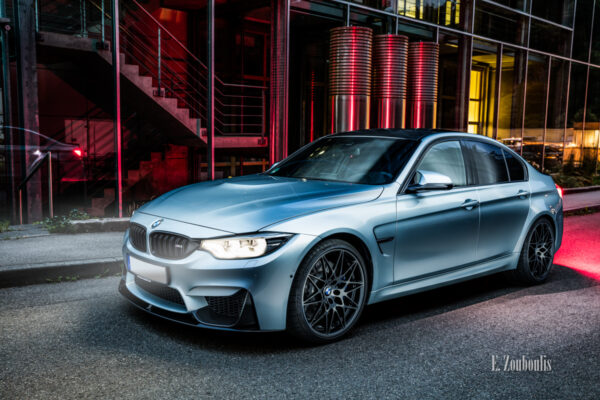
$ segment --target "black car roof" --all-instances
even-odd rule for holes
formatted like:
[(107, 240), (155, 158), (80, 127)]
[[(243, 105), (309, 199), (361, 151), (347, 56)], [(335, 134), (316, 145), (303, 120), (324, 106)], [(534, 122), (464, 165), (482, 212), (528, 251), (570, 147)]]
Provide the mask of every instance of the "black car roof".
[(336, 133), (335, 136), (341, 136), (362, 135), (386, 137), (396, 138), (420, 141), (426, 137), (436, 134), (443, 133), (451, 133), (452, 131), (440, 129), (395, 129), (393, 128), (389, 129), (377, 128), (375, 129), (366, 129), (347, 132)]

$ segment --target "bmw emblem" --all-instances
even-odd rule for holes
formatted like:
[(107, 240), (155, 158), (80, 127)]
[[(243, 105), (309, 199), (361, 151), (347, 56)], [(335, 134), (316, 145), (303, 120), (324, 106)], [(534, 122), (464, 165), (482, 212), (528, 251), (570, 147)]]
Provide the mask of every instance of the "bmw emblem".
[(163, 219), (159, 219), (155, 221), (154, 221), (151, 226), (152, 230), (153, 229), (159, 226), (163, 221)]
[(330, 287), (327, 287), (324, 292), (326, 296), (329, 296), (330, 295), (332, 291)]

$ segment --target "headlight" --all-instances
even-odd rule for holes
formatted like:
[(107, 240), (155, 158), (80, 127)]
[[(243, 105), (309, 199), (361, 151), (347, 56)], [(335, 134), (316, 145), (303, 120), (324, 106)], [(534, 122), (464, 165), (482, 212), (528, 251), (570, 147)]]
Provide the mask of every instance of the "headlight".
[(275, 250), (285, 243), (291, 235), (278, 233), (261, 234), (244, 236), (228, 237), (223, 238), (202, 240), (200, 244), (200, 248), (211, 253), (215, 258), (222, 259), (235, 259), (256, 258), (271, 252)]

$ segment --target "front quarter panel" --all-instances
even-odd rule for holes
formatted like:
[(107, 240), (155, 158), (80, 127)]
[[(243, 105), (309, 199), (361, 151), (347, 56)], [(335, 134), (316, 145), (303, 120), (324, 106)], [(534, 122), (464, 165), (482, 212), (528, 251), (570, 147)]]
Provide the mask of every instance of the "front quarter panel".
[[(384, 247), (380, 248), (377, 243), (376, 234), (380, 236), (394, 227), (396, 215), (396, 195), (398, 187), (395, 183), (384, 189), (383, 193), (378, 199), (364, 203), (332, 209), (288, 220), (262, 228), (266, 231), (274, 231), (296, 233), (318, 236), (322, 240), (333, 235), (346, 234), (353, 235), (362, 241), (369, 252), (372, 262), (372, 280), (371, 285), (372, 291), (393, 283), (393, 252), (386, 252)], [(385, 246), (393, 249), (394, 244), (393, 239), (385, 241)], [(380, 240), (389, 238), (378, 237)]]

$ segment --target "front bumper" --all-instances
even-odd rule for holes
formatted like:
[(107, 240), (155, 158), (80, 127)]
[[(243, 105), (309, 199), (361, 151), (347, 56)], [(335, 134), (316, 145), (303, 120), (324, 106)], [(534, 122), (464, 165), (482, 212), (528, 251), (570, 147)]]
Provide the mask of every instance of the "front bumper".
[[(186, 258), (179, 260), (169, 260), (157, 258), (149, 252), (140, 252), (132, 246), (126, 234), (123, 247), (124, 263), (123, 275), (119, 285), (119, 290), (130, 302), (149, 313), (178, 322), (201, 327), (226, 330), (261, 330), (268, 331), (285, 330), (287, 305), (292, 282), (298, 266), (308, 250), (318, 238), (314, 236), (300, 234), (294, 236), (280, 248), (268, 255), (254, 259), (222, 260), (214, 258), (210, 253), (203, 251), (196, 251)], [(144, 280), (129, 271), (127, 267), (128, 256), (167, 268), (168, 283), (164, 285)]]

